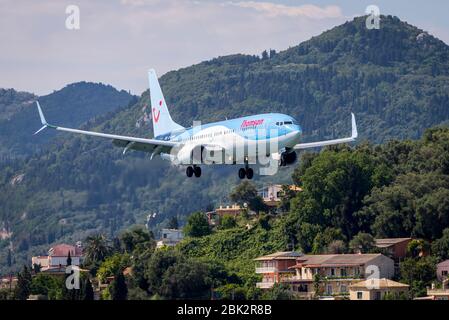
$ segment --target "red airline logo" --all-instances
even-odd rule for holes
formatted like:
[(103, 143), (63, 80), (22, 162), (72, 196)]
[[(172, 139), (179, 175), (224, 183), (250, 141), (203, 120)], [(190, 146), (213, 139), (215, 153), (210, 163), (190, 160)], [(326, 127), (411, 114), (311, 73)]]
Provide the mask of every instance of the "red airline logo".
[(257, 120), (253, 120), (247, 121), (249, 120), (244, 120), (241, 126), (241, 128), (244, 128), (254, 126), (254, 127), (257, 126), (262, 125), (264, 121), (264, 119), (261, 119)]
[[(157, 123), (160, 117), (160, 110), (155, 110), (157, 109), (155, 108), (152, 109), (153, 115), (153, 116), (155, 123)], [(162, 100), (160, 100), (159, 105), (160, 106), (162, 106)], [(157, 111), (157, 113), (155, 112)]]

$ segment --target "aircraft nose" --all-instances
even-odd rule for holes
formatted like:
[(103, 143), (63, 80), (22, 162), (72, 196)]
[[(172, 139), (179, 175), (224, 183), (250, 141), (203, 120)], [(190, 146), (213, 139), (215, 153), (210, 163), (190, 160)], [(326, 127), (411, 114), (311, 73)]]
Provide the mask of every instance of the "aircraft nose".
[(298, 143), (299, 143), (301, 135), (302, 135), (302, 130), (300, 126), (298, 125), (293, 125), (292, 127), (292, 131), (295, 132), (295, 138), (297, 142)]

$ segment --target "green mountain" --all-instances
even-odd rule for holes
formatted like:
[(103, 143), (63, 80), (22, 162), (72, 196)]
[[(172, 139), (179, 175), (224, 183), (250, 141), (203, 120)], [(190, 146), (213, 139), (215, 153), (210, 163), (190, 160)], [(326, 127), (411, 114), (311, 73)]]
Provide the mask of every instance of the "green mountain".
[(0, 89), (0, 153), (13, 157), (30, 155), (37, 151), (57, 134), (48, 130), (37, 136), (32, 135), (41, 125), (39, 120), (35, 103), (38, 98), (47, 116), (55, 122), (76, 127), (97, 116), (102, 116), (121, 107), (127, 106), (130, 101), (134, 101), (132, 96), (124, 90), (119, 91), (111, 86), (98, 83), (79, 82), (67, 86), (62, 89), (41, 97), (25, 92), (18, 92), (12, 89)]
[[(263, 112), (284, 112), (296, 117), (303, 127), (306, 140), (347, 136), (350, 131), (350, 111), (356, 114), (361, 138), (377, 143), (393, 138), (418, 138), (426, 128), (446, 122), (449, 118), (449, 46), (419, 29), (390, 16), (382, 17), (381, 30), (366, 30), (363, 18), (357, 18), (285, 51), (260, 57), (243, 55), (221, 57), (166, 74), (160, 80), (174, 120), (184, 125), (191, 125), (193, 120), (211, 121)], [(147, 215), (157, 213), (149, 222), (156, 229), (171, 216), (176, 215), (183, 221), (185, 215), (197, 210), (205, 210), (226, 201), (229, 190), (239, 182), (235, 168), (204, 168), (202, 179), (185, 179), (184, 168), (177, 168), (158, 160), (150, 162), (142, 153), (122, 154), (122, 150), (112, 147), (110, 141), (60, 134), (48, 147), (28, 159), (17, 161), (3, 160), (0, 173), (0, 227), (12, 233), (11, 239), (0, 241), (0, 248), (6, 248), (12, 240), (16, 265), (29, 260), (30, 254), (42, 252), (54, 241), (77, 241), (94, 232), (113, 234), (133, 224), (145, 224)], [(149, 110), (149, 92), (145, 91), (134, 105), (91, 120), (83, 127), (106, 132), (131, 135), (151, 136), (152, 132)], [(292, 167), (273, 177), (259, 177), (254, 181), (259, 185), (268, 182), (291, 182)], [(49, 111), (49, 103), (43, 103), (49, 121), (57, 122)], [(0, 263), (6, 264), (6, 253), (0, 256)], [(67, 118), (57, 124), (71, 125)], [(28, 126), (33, 130), (39, 128), (30, 122)], [(36, 114), (32, 121), (38, 121)]]

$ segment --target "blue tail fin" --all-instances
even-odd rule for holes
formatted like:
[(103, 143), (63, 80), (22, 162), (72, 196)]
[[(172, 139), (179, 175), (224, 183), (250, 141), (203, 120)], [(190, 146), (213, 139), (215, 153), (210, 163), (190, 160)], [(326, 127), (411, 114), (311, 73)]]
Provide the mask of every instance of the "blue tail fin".
[(148, 73), (149, 78), (149, 82), (151, 101), (151, 107), (152, 117), (154, 132), (155, 137), (177, 130), (183, 129), (183, 127), (173, 121), (170, 115), (161, 89), (158, 80), (155, 70), (150, 69)]

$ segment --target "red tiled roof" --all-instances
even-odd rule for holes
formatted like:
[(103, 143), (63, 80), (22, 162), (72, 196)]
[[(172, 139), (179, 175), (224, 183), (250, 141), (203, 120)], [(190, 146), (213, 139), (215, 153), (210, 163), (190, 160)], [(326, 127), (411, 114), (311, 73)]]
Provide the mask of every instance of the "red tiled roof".
[(69, 251), (72, 257), (77, 256), (82, 256), (82, 249), (71, 245), (64, 244), (60, 244), (53, 247), (49, 250), (49, 255), (54, 257), (58, 256), (67, 258)]
[(352, 266), (363, 265), (373, 259), (381, 255), (382, 254), (325, 254), (323, 255), (306, 255), (297, 258), (297, 264), (290, 268), (311, 267), (317, 267), (348, 266)]

